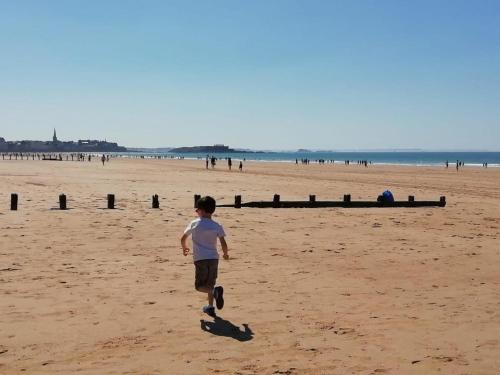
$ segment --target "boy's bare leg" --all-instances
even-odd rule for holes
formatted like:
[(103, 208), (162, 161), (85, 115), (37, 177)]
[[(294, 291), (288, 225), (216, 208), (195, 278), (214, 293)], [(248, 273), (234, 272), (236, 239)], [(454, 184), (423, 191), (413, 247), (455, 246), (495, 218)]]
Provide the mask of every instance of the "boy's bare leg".
[(207, 293), (208, 297), (208, 304), (211, 306), (213, 306), (214, 299), (213, 292), (213, 288), (207, 287), (208, 286), (197, 287), (198, 292)]
[(209, 289), (208, 292), (208, 304), (211, 306), (213, 306), (214, 299), (213, 292), (213, 288), (207, 288)]

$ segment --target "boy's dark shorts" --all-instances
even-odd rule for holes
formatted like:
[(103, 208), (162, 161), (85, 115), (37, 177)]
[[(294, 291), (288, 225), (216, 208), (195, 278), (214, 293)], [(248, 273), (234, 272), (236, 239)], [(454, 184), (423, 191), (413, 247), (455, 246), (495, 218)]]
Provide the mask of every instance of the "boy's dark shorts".
[(195, 268), (195, 288), (197, 289), (200, 287), (207, 287), (212, 288), (215, 286), (218, 273), (218, 259), (208, 259), (204, 260), (201, 260), (194, 262)]

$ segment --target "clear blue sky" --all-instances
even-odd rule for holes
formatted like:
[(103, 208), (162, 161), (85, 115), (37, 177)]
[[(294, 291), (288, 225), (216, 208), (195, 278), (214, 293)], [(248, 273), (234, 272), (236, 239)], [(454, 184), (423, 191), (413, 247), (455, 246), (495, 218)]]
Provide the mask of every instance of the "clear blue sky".
[(8, 139), (50, 139), (55, 126), (60, 139), (106, 138), (127, 146), (155, 147), (224, 143), (232, 146), (265, 149), (321, 148), (326, 149), (408, 148), (443, 149), (500, 149), (500, 1), (463, 1), (457, 0), (399, 1), (290, 1), (267, 0), (263, 1), (163, 1), (17, 0), (0, 2), (0, 135)]

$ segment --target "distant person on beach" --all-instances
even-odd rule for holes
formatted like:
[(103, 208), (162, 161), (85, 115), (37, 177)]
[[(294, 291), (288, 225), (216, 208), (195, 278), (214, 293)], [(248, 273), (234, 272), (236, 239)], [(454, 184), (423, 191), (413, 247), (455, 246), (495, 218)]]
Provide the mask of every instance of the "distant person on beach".
[(106, 159), (104, 153), (101, 158), (101, 159), (103, 166), (104, 166)]
[(242, 172), (243, 168), (243, 163), (244, 162), (240, 161), (239, 166), (239, 171)]
[(231, 170), (232, 168), (232, 160), (229, 156), (228, 161), (228, 169)]
[(210, 168), (209, 167), (209, 157), (207, 154), (206, 159), (206, 169)]
[(211, 196), (206, 196), (199, 199), (196, 204), (196, 212), (198, 215), (198, 219), (194, 220), (187, 226), (181, 239), (181, 244), (184, 256), (188, 255), (190, 250), (186, 243), (189, 236), (192, 235), (193, 251), (193, 259), (195, 267), (195, 289), (200, 292), (207, 294), (208, 300), (208, 305), (204, 306), (202, 311), (210, 316), (215, 317), (214, 298), (215, 300), (217, 309), (222, 309), (224, 305), (223, 292), (223, 286), (215, 286), (218, 274), (219, 255), (217, 249), (217, 239), (219, 239), (223, 254), (225, 260), (229, 259), (228, 248), (225, 238), (225, 233), (223, 227), (212, 219), (212, 215), (216, 207), (216, 202)]

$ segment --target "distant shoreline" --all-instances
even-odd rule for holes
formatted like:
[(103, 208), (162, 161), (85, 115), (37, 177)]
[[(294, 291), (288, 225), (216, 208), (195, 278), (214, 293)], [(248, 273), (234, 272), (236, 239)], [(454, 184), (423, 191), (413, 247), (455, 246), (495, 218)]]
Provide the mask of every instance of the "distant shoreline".
[[(448, 160), (448, 168), (452, 169), (456, 167), (456, 160), (464, 164), (459, 167), (491, 167), (496, 168), (500, 167), (500, 152), (443, 152), (435, 153), (427, 152), (401, 153), (391, 152), (384, 153), (378, 152), (365, 153), (359, 152), (339, 153), (335, 152), (325, 153), (312, 152), (300, 153), (293, 152), (289, 153), (269, 152), (242, 152), (235, 150), (234, 152), (218, 153), (209, 154), (222, 162), (230, 157), (233, 161), (240, 161), (263, 163), (282, 163), (302, 164), (305, 158), (312, 164), (318, 164), (321, 160), (321, 164), (341, 166), (348, 160), (350, 166), (359, 167), (362, 162), (367, 161), (367, 167), (374, 166), (431, 167), (444, 168)], [(143, 159), (180, 159), (204, 161), (208, 154), (204, 153), (142, 152), (135, 150), (130, 150), (126, 152), (105, 152), (118, 158)], [(74, 152), (10, 152), (0, 151), (0, 161), (37, 159), (42, 155), (74, 155)], [(87, 151), (82, 154), (86, 155), (99, 156), (103, 152), (95, 151)]]
[[(300, 163), (302, 159), (307, 159), (313, 162), (320, 160), (324, 160), (330, 165), (332, 160), (335, 161), (335, 165), (342, 164), (348, 159), (353, 165), (358, 161), (365, 160), (375, 165), (395, 165), (418, 166), (444, 166), (447, 160), (451, 169), (457, 160), (464, 162), (466, 166), (483, 166), (483, 163), (488, 163), (488, 166), (495, 167), (500, 166), (500, 152), (305, 152), (301, 153), (295, 152), (244, 152), (236, 151), (232, 152), (217, 153), (213, 152), (208, 154), (219, 159), (231, 158), (234, 160), (242, 160), (258, 162), (291, 162), (295, 164), (296, 160)], [(134, 157), (157, 158), (183, 158), (195, 160), (206, 159), (207, 152), (191, 152), (187, 153), (170, 151), (168, 152), (142, 152), (120, 153), (118, 155)]]

